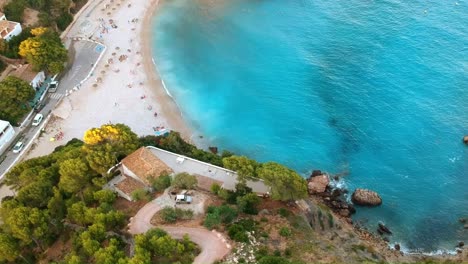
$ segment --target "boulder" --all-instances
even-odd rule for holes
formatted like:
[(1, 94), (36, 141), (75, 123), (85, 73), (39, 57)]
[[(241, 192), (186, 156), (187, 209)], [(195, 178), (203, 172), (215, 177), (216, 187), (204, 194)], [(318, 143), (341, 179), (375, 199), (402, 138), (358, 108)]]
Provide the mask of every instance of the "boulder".
[(462, 241), (461, 240), (458, 244), (459, 249), (460, 248), (464, 247), (464, 242)]
[(388, 227), (387, 227), (382, 223), (378, 223), (378, 230), (379, 234), (383, 234), (384, 233), (388, 234), (392, 234), (392, 233)]
[(257, 214), (262, 215), (270, 215), (271, 214), (269, 210), (265, 209), (263, 209)]
[(381, 204), (382, 200), (380, 196), (375, 192), (370, 190), (364, 189), (356, 189), (352, 195), (352, 199), (353, 203), (360, 205), (369, 206), (377, 206)]
[(308, 189), (310, 194), (324, 193), (330, 181), (327, 175), (320, 175), (311, 178), (308, 184)]
[(210, 146), (209, 148), (210, 152), (214, 153), (212, 154), (217, 154), (218, 153), (218, 149), (219, 148)]
[(459, 222), (464, 224), (468, 221), (467, 220), (466, 218), (459, 218)]
[(463, 142), (468, 145), (468, 135), (467, 135), (463, 137)]
[(313, 178), (311, 177), (319, 176), (323, 174), (321, 171), (322, 170), (313, 170), (311, 176), (309, 177)]
[(400, 251), (401, 248), (399, 244), (395, 244), (394, 248), (396, 249), (394, 250)]

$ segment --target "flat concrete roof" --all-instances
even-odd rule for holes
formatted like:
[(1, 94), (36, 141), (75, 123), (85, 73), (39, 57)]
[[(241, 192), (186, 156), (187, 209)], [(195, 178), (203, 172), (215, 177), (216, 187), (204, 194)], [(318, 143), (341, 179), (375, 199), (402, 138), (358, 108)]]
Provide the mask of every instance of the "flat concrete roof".
[[(223, 182), (222, 187), (229, 190), (235, 190), (235, 186), (237, 182), (237, 173), (233, 171), (217, 166), (174, 153), (165, 150), (150, 146), (145, 147), (148, 149), (176, 173), (186, 172), (192, 175), (201, 175), (218, 181)], [(247, 185), (252, 188), (253, 192), (262, 194), (269, 193), (269, 187), (265, 185), (263, 181), (259, 180), (260, 181), (247, 181)]]

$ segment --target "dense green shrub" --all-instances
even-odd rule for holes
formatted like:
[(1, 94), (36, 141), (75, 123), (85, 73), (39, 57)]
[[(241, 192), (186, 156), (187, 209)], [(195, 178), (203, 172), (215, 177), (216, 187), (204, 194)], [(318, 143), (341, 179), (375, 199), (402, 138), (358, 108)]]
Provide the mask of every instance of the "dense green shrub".
[(291, 236), (292, 232), (291, 231), (288, 227), (283, 227), (279, 230), (279, 234), (284, 237), (288, 237)]
[(192, 219), (194, 214), (192, 210), (188, 209), (187, 210), (179, 208), (165, 207), (160, 211), (160, 212), (162, 220), (167, 223), (174, 223), (179, 220), (188, 220)]
[(206, 228), (211, 229), (218, 228), (221, 223), (221, 220), (219, 214), (215, 213), (208, 213), (205, 217), (203, 224)]
[(197, 186), (198, 182), (197, 178), (194, 176), (187, 173), (180, 173), (176, 175), (175, 176), (172, 182), (172, 186), (183, 189), (193, 189)]
[(60, 29), (58, 30), (64, 31), (73, 20), (73, 16), (71, 14), (67, 13), (62, 13), (59, 17), (57, 17), (56, 21), (57, 27)]
[(248, 236), (245, 229), (244, 229), (242, 225), (232, 224), (234, 225), (229, 226), (228, 230), (228, 234), (231, 239), (238, 242), (248, 242)]
[(146, 200), (146, 201), (150, 199), (148, 191), (142, 188), (143, 189), (138, 189), (132, 192), (131, 194), (131, 198), (136, 201)]
[(170, 207), (164, 207), (160, 212), (162, 220), (167, 223), (173, 223), (177, 221), (177, 215), (174, 208)]
[(257, 206), (260, 204), (261, 200), (255, 193), (250, 193), (240, 197), (237, 197), (237, 204), (241, 212), (254, 215), (258, 213), (258, 211)]
[(155, 191), (163, 191), (171, 185), (171, 180), (172, 180), (171, 176), (167, 175), (162, 175), (158, 177), (152, 181), (152, 187), (153, 187)]
[(5, 15), (8, 19), (8, 20), (22, 23), (23, 14), (24, 10), (26, 7), (26, 1), (24, 0), (14, 0), (16, 1), (11, 1), (7, 4), (4, 7), (4, 11)]
[(219, 191), (220, 191), (221, 187), (219, 184), (215, 183), (213, 183), (210, 188), (210, 189), (213, 194), (218, 195)]
[(285, 208), (279, 208), (278, 211), (279, 215), (285, 218), (287, 218), (291, 213), (290, 211)]
[(208, 207), (206, 216), (204, 222), (204, 226), (208, 228), (208, 229), (217, 228), (222, 223), (227, 224), (232, 222), (237, 216), (237, 211), (229, 206), (227, 205), (223, 205), (218, 207), (214, 206), (210, 206)]
[(259, 259), (258, 264), (290, 264), (291, 262), (284, 258), (279, 256), (266, 256)]
[(4, 71), (7, 66), (8, 65), (4, 65), (6, 64), (2, 61), (0, 61), (0, 73)]
[(248, 242), (248, 237), (247, 232), (257, 231), (256, 230), (256, 223), (253, 219), (247, 218), (249, 219), (242, 219), (236, 222), (229, 225), (228, 228), (228, 234), (231, 239), (240, 242)]

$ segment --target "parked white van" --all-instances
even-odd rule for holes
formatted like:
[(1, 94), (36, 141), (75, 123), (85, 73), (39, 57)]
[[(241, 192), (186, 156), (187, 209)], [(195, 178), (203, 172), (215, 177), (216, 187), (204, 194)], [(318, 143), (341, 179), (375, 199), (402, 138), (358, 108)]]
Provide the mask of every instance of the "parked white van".
[(33, 126), (38, 126), (42, 120), (43, 119), (43, 115), (41, 114), (36, 114), (36, 115), (33, 120), (32, 125)]

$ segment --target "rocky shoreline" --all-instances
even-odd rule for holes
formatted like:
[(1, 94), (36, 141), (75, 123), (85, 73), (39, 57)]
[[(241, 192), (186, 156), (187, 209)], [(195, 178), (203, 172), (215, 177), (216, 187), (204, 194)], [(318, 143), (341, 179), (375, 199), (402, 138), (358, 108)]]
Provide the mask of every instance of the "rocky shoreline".
[[(454, 248), (458, 254), (441, 254), (428, 256), (428, 254), (422, 253), (405, 253), (401, 251), (401, 247), (399, 243), (390, 246), (388, 236), (392, 235), (391, 229), (381, 222), (378, 222), (376, 232), (372, 232), (358, 223), (353, 222), (351, 217), (356, 211), (355, 205), (362, 206), (380, 206), (383, 202), (382, 198), (375, 192), (371, 190), (357, 188), (348, 200), (349, 192), (346, 188), (337, 187), (335, 183), (340, 180), (339, 176), (331, 176), (325, 172), (315, 169), (307, 180), (309, 195), (315, 201), (321, 203), (331, 209), (335, 216), (345, 222), (361, 239), (370, 243), (376, 246), (381, 250), (383, 254), (392, 259), (400, 261), (418, 261), (427, 260), (444, 261), (448, 260), (453, 261), (462, 262), (468, 259), (468, 249), (464, 246), (464, 242), (460, 241)], [(467, 228), (467, 219), (463, 218), (459, 221)]]

